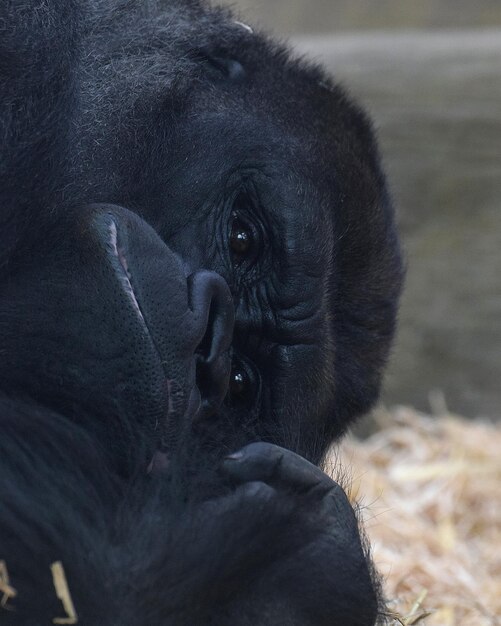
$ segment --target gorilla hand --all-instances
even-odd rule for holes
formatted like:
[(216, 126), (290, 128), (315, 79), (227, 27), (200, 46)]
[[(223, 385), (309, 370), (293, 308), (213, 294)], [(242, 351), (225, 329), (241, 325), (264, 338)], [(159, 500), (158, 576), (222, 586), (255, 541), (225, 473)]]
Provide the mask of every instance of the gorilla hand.
[[(376, 621), (378, 605), (376, 588), (371, 576), (370, 564), (361, 541), (356, 517), (346, 495), (338, 484), (316, 467), (294, 453), (268, 443), (253, 443), (227, 458), (222, 469), (235, 487), (230, 495), (205, 503), (191, 520), (200, 519), (203, 524), (202, 541), (192, 543), (194, 570), (200, 578), (200, 586), (190, 582), (190, 595), (210, 607), (223, 607), (208, 623), (217, 625), (260, 626), (284, 625), (372, 626)], [(184, 570), (187, 563), (187, 542), (182, 542)], [(212, 584), (207, 592), (207, 580)]]
[[(262, 575), (250, 603), (255, 605), (257, 615), (276, 615), (278, 609), (280, 624), (322, 624), (350, 626), (373, 625), (376, 619), (377, 609), (377, 596), (371, 577), (369, 566), (359, 535), (357, 519), (345, 493), (340, 486), (319, 469), (294, 453), (267, 443), (253, 443), (225, 460), (225, 470), (237, 484), (252, 486), (261, 498), (265, 492), (271, 506), (275, 498), (287, 498), (291, 501), (291, 536), (286, 538), (282, 530), (279, 540), (292, 538), (295, 545), (279, 547), (284, 551), (282, 559), (272, 562)], [(272, 617), (269, 624), (278, 622)]]

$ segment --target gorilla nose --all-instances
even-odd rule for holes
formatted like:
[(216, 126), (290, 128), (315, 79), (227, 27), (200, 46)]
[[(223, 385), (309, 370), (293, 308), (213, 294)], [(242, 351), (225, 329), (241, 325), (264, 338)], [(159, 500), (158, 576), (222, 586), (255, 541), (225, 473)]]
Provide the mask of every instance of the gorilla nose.
[(197, 368), (196, 377), (197, 386), (201, 395), (201, 408), (199, 414), (201, 418), (208, 417), (216, 413), (228, 391), (229, 379), (231, 368), (231, 358), (230, 349), (232, 340), (234, 320), (234, 309), (231, 295), (228, 285), (222, 277), (214, 272), (203, 270), (194, 273), (188, 278), (191, 307), (201, 329), (201, 338), (196, 349)]

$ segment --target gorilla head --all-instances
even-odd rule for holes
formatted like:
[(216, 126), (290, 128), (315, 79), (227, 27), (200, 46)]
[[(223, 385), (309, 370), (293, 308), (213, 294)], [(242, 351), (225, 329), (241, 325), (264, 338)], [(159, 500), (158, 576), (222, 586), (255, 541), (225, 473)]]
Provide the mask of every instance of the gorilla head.
[[(255, 439), (283, 445), (318, 463), (330, 441), (376, 401), (393, 331), (402, 272), (393, 214), (371, 129), (363, 113), (318, 68), (292, 59), (286, 51), (235, 22), (230, 15), (197, 2), (115, 2), (54, 2), (35, 39), (30, 21), (3, 9), (7, 28), (0, 50), (3, 76), (2, 227), (3, 246), (0, 263), (9, 262), (4, 298), (17, 302), (0, 311), (5, 334), (4, 391), (24, 394), (57, 410), (88, 413), (127, 416), (131, 411), (155, 435), (173, 403), (183, 407), (177, 426), (159, 437), (170, 449), (180, 436), (205, 450), (231, 451)], [(231, 322), (222, 279), (229, 285), (235, 311), (230, 385), (225, 361), (226, 355)], [(184, 322), (190, 296), (185, 284), (191, 275), (203, 277), (192, 282), (197, 301), (196, 322)], [(124, 260), (117, 246), (131, 226), (137, 232), (128, 239), (138, 257)], [(74, 207), (113, 203), (116, 208), (97, 217)], [(30, 280), (32, 308), (19, 295), (24, 280)], [(30, 338), (30, 344), (18, 346), (19, 333)], [(50, 276), (63, 274), (58, 284)], [(197, 393), (203, 398), (198, 412)]]
[(186, 274), (208, 268), (224, 277), (233, 295), (236, 313), (230, 391), (221, 410), (193, 426), (197, 439), (229, 450), (256, 438), (287, 446), (317, 463), (330, 440), (342, 433), (351, 420), (368, 409), (377, 398), (383, 368), (393, 333), (402, 273), (393, 215), (371, 129), (363, 113), (317, 68), (291, 59), (285, 50), (242, 27), (223, 12), (211, 10), (196, 3), (174, 2), (162, 13), (153, 2), (122, 10), (96, 7), (92, 25), (81, 46), (90, 52), (79, 59), (79, 107), (74, 113), (70, 177), (64, 197), (118, 204), (138, 213), (184, 261)]
[(26, 0), (0, 3), (0, 432), (0, 553), (17, 591), (15, 612), (0, 610), (2, 623), (23, 626), (52, 622), (61, 609), (50, 575), (49, 564), (62, 561), (82, 624), (247, 626), (253, 624), (373, 626), (378, 609), (377, 591), (352, 507), (339, 485), (302, 457), (318, 462), (332, 439), (375, 401), (393, 332), (402, 272), (393, 215), (372, 134), (365, 116), (316, 68), (291, 59), (286, 51), (197, 0)]

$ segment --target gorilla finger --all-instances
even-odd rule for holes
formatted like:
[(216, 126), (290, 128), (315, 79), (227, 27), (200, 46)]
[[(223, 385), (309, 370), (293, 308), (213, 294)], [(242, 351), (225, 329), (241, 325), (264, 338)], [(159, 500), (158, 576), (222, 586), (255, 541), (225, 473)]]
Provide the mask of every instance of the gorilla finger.
[(317, 467), (295, 453), (270, 443), (256, 442), (248, 445), (237, 452), (226, 457), (223, 468), (235, 482), (263, 481), (275, 487), (289, 489), (295, 492), (307, 492), (312, 491), (321, 496), (332, 490), (340, 489), (336, 483)]
[(236, 499), (248, 501), (253, 505), (260, 504), (264, 506), (268, 504), (277, 496), (277, 492), (274, 488), (262, 481), (255, 480), (251, 482), (247, 482), (239, 487), (236, 491), (234, 496)]
[(252, 480), (240, 485), (231, 493), (221, 498), (210, 500), (201, 505), (201, 510), (204, 511), (203, 516), (205, 518), (209, 512), (212, 517), (228, 518), (234, 514), (240, 516), (243, 509), (249, 506), (254, 510), (261, 509), (268, 507), (273, 508), (273, 501), (279, 497), (276, 489), (262, 481)]
[(186, 521), (187, 525), (193, 524), (197, 526), (201, 524), (207, 537), (211, 536), (210, 545), (217, 545), (217, 535), (226, 537), (225, 542), (240, 545), (247, 544), (250, 540), (254, 543), (260, 538), (282, 534), (290, 521), (294, 503), (285, 494), (277, 492), (272, 486), (260, 481), (252, 481), (240, 485), (229, 495), (209, 501), (202, 505), (195, 514), (191, 513)]

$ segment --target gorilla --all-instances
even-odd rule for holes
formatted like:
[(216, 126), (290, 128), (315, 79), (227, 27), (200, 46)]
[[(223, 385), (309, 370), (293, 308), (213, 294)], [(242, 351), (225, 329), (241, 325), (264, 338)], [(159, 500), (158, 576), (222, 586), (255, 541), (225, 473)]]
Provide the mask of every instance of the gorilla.
[[(11, 0), (0, 5), (0, 431), (0, 624), (22, 626), (70, 623), (97, 626), (373, 625), (380, 611), (378, 586), (354, 512), (340, 486), (319, 469), (329, 444), (376, 401), (394, 330), (402, 268), (392, 208), (371, 127), (362, 111), (317, 67), (291, 57), (290, 52), (240, 23), (229, 12), (192, 0)], [(65, 594), (50, 568), (63, 564)]]

